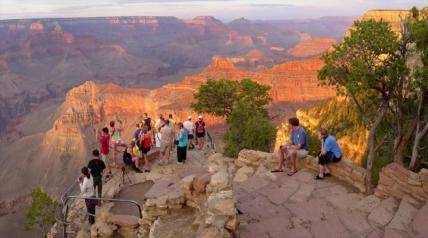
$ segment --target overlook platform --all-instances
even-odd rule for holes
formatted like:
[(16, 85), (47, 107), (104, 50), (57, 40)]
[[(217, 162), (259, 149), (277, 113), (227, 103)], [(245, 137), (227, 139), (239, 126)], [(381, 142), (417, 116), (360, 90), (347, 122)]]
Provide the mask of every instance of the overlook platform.
[[(213, 238), (230, 238), (234, 237), (251, 238), (318, 237), (323, 238), (366, 237), (370, 238), (411, 237), (421, 238), (428, 237), (426, 222), (428, 218), (428, 205), (419, 203), (410, 196), (405, 196), (401, 199), (363, 194), (355, 185), (330, 177), (320, 180), (314, 180), (315, 172), (310, 166), (302, 167), (306, 163), (301, 163), (298, 173), (292, 176), (282, 173), (271, 173), (270, 171), (276, 160), (275, 154), (246, 150), (242, 151), (236, 160), (225, 157), (207, 150), (199, 151), (189, 151), (187, 163), (179, 165), (174, 162), (175, 156), (172, 152), (173, 162), (167, 165), (155, 164), (150, 173), (136, 174), (131, 171), (129, 175), (134, 184), (112, 191), (118, 184), (113, 181), (106, 185), (105, 195), (138, 200), (143, 207), (143, 220), (134, 215), (132, 219), (136, 227), (131, 229), (121, 227), (122, 217), (117, 218), (117, 214), (127, 213), (126, 209), (106, 204), (97, 210), (97, 223), (91, 228), (87, 225), (85, 219), (81, 219), (83, 229), (78, 232), (76, 237), (115, 237), (186, 238), (190, 237)], [(233, 191), (232, 204), (228, 203), (228, 191)], [(201, 227), (215, 227), (201, 233)], [(218, 232), (220, 228), (227, 232)], [(110, 231), (103, 234), (103, 229)]]

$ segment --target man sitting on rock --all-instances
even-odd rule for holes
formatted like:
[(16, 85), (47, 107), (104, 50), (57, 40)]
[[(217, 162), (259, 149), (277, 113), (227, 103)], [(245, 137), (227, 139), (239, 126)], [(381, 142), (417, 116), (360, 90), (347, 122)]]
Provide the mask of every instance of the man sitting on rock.
[(342, 153), (340, 148), (337, 143), (335, 138), (331, 135), (330, 135), (326, 129), (320, 127), (319, 132), (319, 137), (321, 141), (322, 147), (322, 149), (318, 156), (319, 170), (319, 174), (314, 178), (317, 180), (323, 179), (326, 175), (326, 177), (331, 176), (330, 170), (328, 168), (327, 163), (332, 162), (336, 162), (340, 161), (342, 157)]
[(283, 172), (284, 160), (284, 153), (286, 154), (286, 158), (291, 158), (291, 171), (286, 174), (292, 176), (297, 172), (296, 163), (297, 158), (301, 159), (306, 157), (308, 154), (308, 139), (307, 135), (305, 131), (299, 124), (299, 120), (296, 118), (290, 118), (288, 121), (289, 127), (292, 132), (291, 133), (290, 141), (285, 145), (281, 145), (278, 152), (278, 167), (270, 172)]

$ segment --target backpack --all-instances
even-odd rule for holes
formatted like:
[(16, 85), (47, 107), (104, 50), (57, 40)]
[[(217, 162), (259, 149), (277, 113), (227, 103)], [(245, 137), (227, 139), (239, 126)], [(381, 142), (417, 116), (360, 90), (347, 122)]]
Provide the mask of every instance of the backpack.
[(152, 140), (150, 136), (151, 135), (144, 135), (143, 140), (143, 148), (150, 148), (152, 144)]
[(123, 161), (125, 165), (131, 165), (132, 163), (132, 155), (129, 153), (128, 152), (126, 149), (123, 153)]
[(197, 133), (204, 133), (205, 131), (204, 124), (206, 124), (202, 121), (203, 122), (199, 122), (201, 121), (197, 122), (196, 129)]

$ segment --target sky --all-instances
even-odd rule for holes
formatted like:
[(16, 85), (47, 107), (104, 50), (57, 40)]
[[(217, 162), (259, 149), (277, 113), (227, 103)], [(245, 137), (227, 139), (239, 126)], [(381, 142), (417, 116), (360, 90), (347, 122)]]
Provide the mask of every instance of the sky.
[(254, 20), (315, 18), (323, 16), (358, 16), (370, 9), (408, 9), (415, 5), (420, 8), (428, 6), (428, 0), (0, 0), (0, 19), (35, 18), (58, 17), (85, 17), (108, 16), (175, 16), (180, 18), (189, 19), (197, 16), (206, 15), (213, 16), (225, 21), (231, 20), (242, 17)]

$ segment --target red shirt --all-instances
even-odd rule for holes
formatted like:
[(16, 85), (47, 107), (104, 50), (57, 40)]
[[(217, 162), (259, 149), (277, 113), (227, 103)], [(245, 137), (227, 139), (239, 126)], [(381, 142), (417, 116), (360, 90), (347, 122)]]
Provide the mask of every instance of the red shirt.
[(107, 155), (108, 153), (109, 155), (109, 146), (110, 136), (108, 135), (103, 135), (99, 140), (101, 146), (100, 150), (101, 154)]

